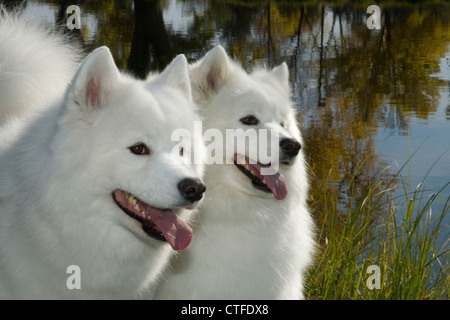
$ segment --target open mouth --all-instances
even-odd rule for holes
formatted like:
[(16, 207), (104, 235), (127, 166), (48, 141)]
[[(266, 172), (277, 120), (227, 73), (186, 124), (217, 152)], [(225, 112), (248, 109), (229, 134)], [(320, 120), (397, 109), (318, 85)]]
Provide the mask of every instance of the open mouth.
[(113, 199), (120, 209), (130, 217), (142, 224), (143, 231), (149, 236), (157, 240), (168, 242), (174, 250), (178, 250), (186, 248), (189, 244), (192, 238), (192, 229), (170, 209), (162, 209), (153, 207), (129, 193), (122, 190), (115, 190), (112, 194)]
[(281, 200), (285, 198), (287, 194), (287, 185), (284, 176), (278, 172), (274, 172), (274, 174), (267, 175), (261, 174), (261, 168), (269, 168), (269, 165), (265, 165), (258, 163), (253, 164), (249, 161), (248, 157), (244, 157), (236, 154), (234, 156), (234, 163), (239, 170), (251, 180), (253, 187), (264, 192), (272, 193), (277, 200)]

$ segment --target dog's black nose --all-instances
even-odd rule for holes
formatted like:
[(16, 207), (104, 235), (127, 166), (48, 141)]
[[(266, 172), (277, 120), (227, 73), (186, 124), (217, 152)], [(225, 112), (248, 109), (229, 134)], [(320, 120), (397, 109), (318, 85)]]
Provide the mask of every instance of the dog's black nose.
[(185, 179), (184, 179), (178, 184), (178, 188), (183, 197), (187, 200), (194, 202), (200, 200), (203, 196), (204, 191), (205, 193), (206, 187), (199, 179), (195, 179), (187, 178)]
[(291, 157), (295, 157), (299, 152), (301, 148), (301, 144), (295, 140), (287, 138), (281, 140), (280, 143), (281, 150), (287, 155)]

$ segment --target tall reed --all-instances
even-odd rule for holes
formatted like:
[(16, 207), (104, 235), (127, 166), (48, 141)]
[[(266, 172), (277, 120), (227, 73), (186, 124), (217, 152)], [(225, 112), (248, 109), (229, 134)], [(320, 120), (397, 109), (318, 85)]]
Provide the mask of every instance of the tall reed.
[[(351, 178), (348, 184), (350, 198), (345, 209), (339, 206), (339, 195), (337, 191), (330, 200), (330, 193), (324, 188), (313, 196), (312, 206), (320, 202), (328, 204), (322, 210), (320, 223), (317, 228), (319, 246), (315, 266), (311, 268), (307, 281), (307, 298), (312, 299), (448, 299), (450, 279), (449, 252), (449, 227), (446, 218), (450, 210), (450, 197), (445, 199), (442, 195), (450, 186), (450, 181), (434, 193), (426, 188), (426, 181), (430, 170), (419, 185), (414, 188), (411, 184), (410, 162), (411, 158), (386, 182), (382, 169), (362, 187), (356, 187), (356, 179)], [(401, 191), (392, 192), (394, 186), (399, 183)], [(406, 167), (408, 171), (406, 180), (402, 174)]]

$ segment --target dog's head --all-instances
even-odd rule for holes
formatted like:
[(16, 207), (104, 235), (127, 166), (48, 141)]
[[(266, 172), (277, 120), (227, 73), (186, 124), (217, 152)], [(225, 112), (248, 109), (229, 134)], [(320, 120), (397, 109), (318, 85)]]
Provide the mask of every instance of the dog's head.
[[(204, 119), (205, 138), (215, 133), (211, 130), (219, 130), (224, 138), (223, 163), (234, 163), (232, 178), (238, 187), (248, 193), (259, 196), (271, 194), (278, 200), (284, 199), (287, 194), (287, 182), (283, 175), (293, 166), (300, 154), (302, 139), (295, 118), (294, 110), (290, 98), (289, 75), (287, 65), (283, 63), (272, 70), (261, 68), (248, 75), (238, 64), (230, 60), (222, 47), (218, 46), (213, 49), (200, 61), (190, 66), (190, 72), (194, 101), (199, 104), (201, 114)], [(217, 149), (213, 159), (217, 164)], [(206, 144), (210, 163), (211, 155)]]
[[(69, 87), (65, 99), (65, 108), (58, 124), (57, 140), (52, 145), (53, 151), (66, 159), (60, 159), (67, 172), (77, 172), (77, 176), (67, 179), (82, 179), (73, 185), (82, 184), (82, 190), (75, 191), (85, 194), (87, 201), (100, 202), (102, 210), (97, 214), (121, 226), (142, 238), (166, 241), (175, 249), (184, 249), (191, 240), (192, 230), (179, 215), (186, 208), (194, 208), (203, 196), (206, 187), (202, 182), (202, 166), (188, 161), (192, 153), (201, 152), (202, 145), (194, 145), (185, 139), (184, 144), (172, 140), (173, 130), (183, 128), (195, 136), (193, 128), (196, 118), (192, 101), (186, 58), (181, 54), (160, 75), (152, 75), (145, 81), (136, 80), (119, 72), (108, 49), (103, 47), (91, 53), (82, 64)], [(61, 146), (70, 146), (69, 150), (60, 150)]]

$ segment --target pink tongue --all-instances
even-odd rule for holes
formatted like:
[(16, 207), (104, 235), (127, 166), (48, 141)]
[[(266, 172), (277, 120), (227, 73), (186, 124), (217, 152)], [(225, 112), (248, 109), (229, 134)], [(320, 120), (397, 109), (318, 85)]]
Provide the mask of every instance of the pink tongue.
[(170, 210), (162, 210), (151, 207), (150, 206), (148, 211), (152, 220), (163, 234), (165, 238), (174, 250), (180, 250), (186, 248), (190, 244), (192, 237), (192, 229), (182, 219), (177, 216)]
[(287, 193), (287, 184), (285, 179), (283, 175), (282, 175), (278, 172), (268, 175), (263, 175), (261, 174), (261, 170), (262, 166), (259, 163), (255, 164), (249, 164), (249, 167), (250, 166), (258, 172), (260, 176), (265, 178), (265, 182), (266, 184), (272, 192), (276, 200), (282, 200), (286, 197)]

